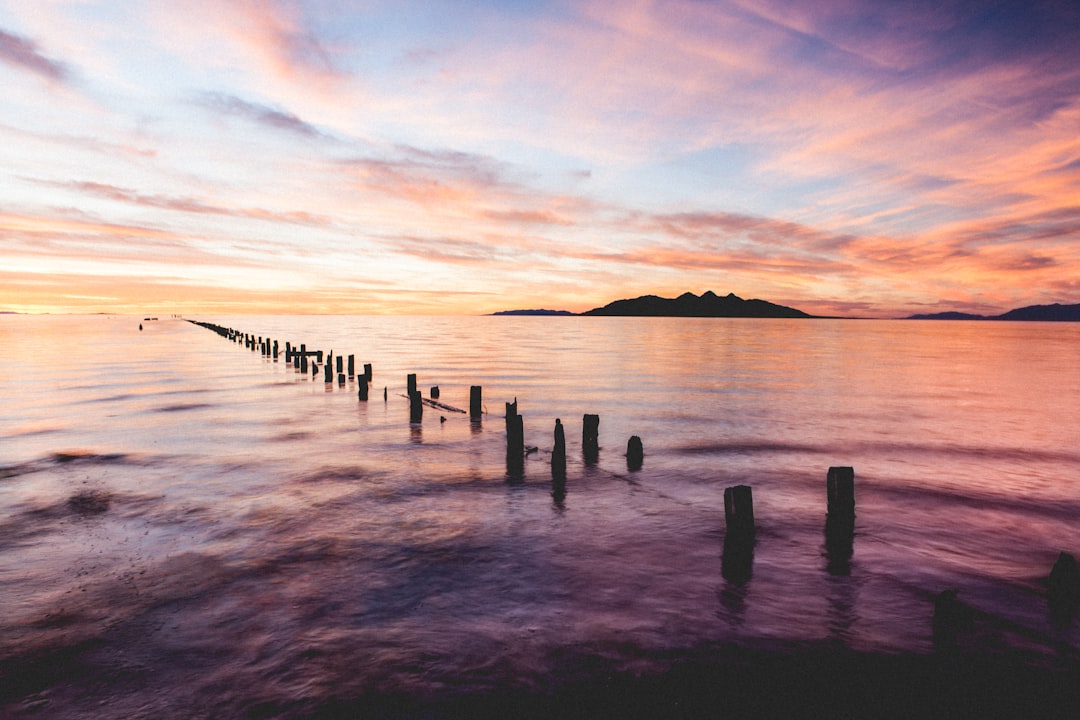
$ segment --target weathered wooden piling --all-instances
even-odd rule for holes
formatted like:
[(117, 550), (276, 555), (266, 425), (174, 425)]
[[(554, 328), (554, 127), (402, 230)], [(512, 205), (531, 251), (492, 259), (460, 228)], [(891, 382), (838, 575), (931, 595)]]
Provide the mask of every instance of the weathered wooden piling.
[(517, 399), (512, 403), (506, 403), (506, 434), (507, 442), (506, 451), (507, 471), (512, 475), (519, 475), (523, 472), (525, 452), (523, 426), (523, 417), (517, 413)]
[(470, 418), (474, 420), (480, 419), (482, 415), (482, 386), (470, 386)]
[(346, 383), (346, 375), (343, 373), (338, 373), (338, 385), (343, 387)]
[(291, 363), (293, 359), (293, 352), (290, 340), (285, 342), (285, 359), (287, 364)]
[(410, 406), (410, 423), (417, 424), (422, 422), (423, 408), (422, 395), (416, 390), (414, 389), (409, 392)]
[(853, 467), (847, 466), (833, 466), (828, 469), (827, 478), (827, 509), (829, 516), (839, 520), (844, 519), (854, 520), (855, 514), (854, 475)]
[(369, 393), (369, 385), (363, 377), (364, 376), (358, 376), (358, 399), (365, 402), (368, 401)]
[(347, 373), (350, 379), (356, 376), (355, 369), (355, 355), (351, 353), (348, 357)]
[(372, 364), (366, 363), (364, 366), (364, 375), (367, 382), (372, 382), (373, 372)]
[(1048, 599), (1053, 609), (1075, 611), (1080, 605), (1080, 574), (1075, 557), (1068, 552), (1060, 552), (1058, 557), (1048, 577)]
[(429, 395), (431, 399), (436, 400), (440, 398), (440, 390), (439, 386), (432, 386), (429, 391)]
[(843, 576), (850, 573), (850, 561), (852, 557), (855, 522), (854, 471), (851, 466), (834, 466), (829, 468), (827, 475), (827, 513), (825, 529), (825, 542), (828, 572), (833, 575)]
[(557, 480), (566, 478), (566, 454), (565, 431), (560, 419), (556, 418), (554, 432), (554, 447), (552, 453), (552, 470), (553, 478)]
[(339, 355), (336, 359), (336, 371), (340, 374), (344, 373), (344, 358)]
[(582, 447), (584, 456), (587, 463), (594, 463), (598, 460), (599, 448), (598, 441), (599, 415), (591, 414), (585, 414), (583, 418)]
[(747, 536), (754, 534), (755, 530), (752, 491), (751, 487), (745, 484), (726, 488), (724, 492), (725, 512), (725, 521), (728, 534)]
[(332, 383), (333, 379), (333, 364), (329, 358), (324, 367), (324, 382), (328, 384)]
[(300, 349), (300, 371), (305, 374), (307, 373), (308, 369), (308, 357), (306, 349), (306, 344), (301, 344)]
[(628, 469), (633, 471), (640, 470), (643, 464), (643, 459), (644, 455), (642, 439), (636, 435), (629, 438), (627, 449), (627, 461)]
[(417, 391), (417, 377), (415, 373), (407, 374), (407, 394), (411, 397), (412, 394)]

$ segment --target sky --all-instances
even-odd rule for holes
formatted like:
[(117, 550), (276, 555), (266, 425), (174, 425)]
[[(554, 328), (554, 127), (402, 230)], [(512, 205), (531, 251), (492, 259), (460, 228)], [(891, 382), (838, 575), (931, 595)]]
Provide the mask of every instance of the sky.
[(20, 312), (478, 314), (525, 307), (584, 311), (619, 298), (712, 291), (786, 304), (814, 314), (883, 317), (952, 310), (994, 314), (1028, 304), (1080, 303), (1080, 5), (1074, 0), (979, 2), (944, 0), (623, 0), (430, 2), (318, 0), (160, 0), (140, 2), (0, 0), (0, 310)]

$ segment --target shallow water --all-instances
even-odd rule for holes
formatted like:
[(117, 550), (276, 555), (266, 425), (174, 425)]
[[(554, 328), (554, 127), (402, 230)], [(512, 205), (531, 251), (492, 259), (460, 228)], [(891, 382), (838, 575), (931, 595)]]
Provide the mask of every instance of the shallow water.
[[(933, 654), (932, 597), (954, 587), (978, 620), (958, 641), (969, 653), (1010, 653), (1047, 666), (1076, 661), (1078, 622), (1048, 613), (1043, 581), (1059, 551), (1080, 552), (1080, 452), (1074, 443), (1080, 420), (1080, 326), (1069, 324), (882, 321), (582, 318), (199, 317), (211, 322), (356, 358), (375, 367), (370, 401), (357, 401), (356, 381), (329, 385), (182, 320), (117, 317), (2, 317), (0, 337), (9, 357), (0, 410), (0, 670), (17, 690), (0, 696), (0, 711), (36, 717), (128, 717), (303, 716), (330, 699), (389, 691), (418, 696), (509, 687), (546, 691), (568, 677), (568, 651), (638, 674), (662, 670), (672, 657), (711, 646), (779, 648), (813, 642), (873, 653)], [(825, 547), (825, 474), (832, 464), (856, 467), (857, 518), (851, 551)], [(478, 425), (459, 413), (426, 408), (422, 424), (410, 426), (404, 376), (412, 371), (424, 392), (438, 384), (442, 402), (467, 409), (470, 385), (483, 385), (486, 413)], [(753, 486), (757, 531), (752, 547), (740, 549), (725, 538), (723, 490), (739, 483)], [(520, 477), (506, 474), (503, 404), (517, 398), (531, 453)], [(565, 493), (554, 492), (550, 463), (555, 417), (566, 425), (568, 465)], [(595, 464), (581, 456), (581, 416), (599, 413), (601, 451)], [(624, 456), (630, 434), (644, 439), (645, 467), (631, 472)]]

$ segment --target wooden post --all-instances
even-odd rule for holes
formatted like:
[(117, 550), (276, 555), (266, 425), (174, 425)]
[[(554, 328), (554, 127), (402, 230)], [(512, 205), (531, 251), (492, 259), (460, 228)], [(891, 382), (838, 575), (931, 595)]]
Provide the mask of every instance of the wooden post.
[(410, 404), (410, 423), (415, 424), (422, 422), (423, 408), (422, 395), (414, 389), (409, 392)]
[(343, 373), (339, 373), (338, 376), (338, 385), (343, 387), (346, 383), (346, 375)]
[(287, 364), (291, 363), (293, 359), (292, 355), (293, 355), (292, 347), (290, 341), (286, 341), (285, 359)]
[(343, 356), (338, 355), (336, 359), (336, 371), (340, 374), (344, 373), (344, 360)]
[(384, 386), (384, 402), (386, 402), (388, 398), (388, 391), (387, 387)]
[(565, 431), (560, 419), (557, 418), (555, 422), (554, 435), (554, 448), (552, 454), (552, 470), (553, 478), (558, 479), (564, 479), (566, 472), (566, 462)]
[(512, 403), (506, 403), (506, 431), (507, 445), (506, 450), (507, 472), (513, 476), (520, 476), (523, 471), (523, 466), (525, 453), (523, 427), (523, 417), (517, 413), (517, 399)]
[(740, 485), (726, 488), (724, 492), (725, 510), (725, 520), (728, 533), (732, 533), (744, 536), (752, 535), (755, 530), (755, 524), (753, 507), (752, 490), (750, 486), (744, 485)]
[(279, 343), (276, 339), (273, 343), (273, 349), (272, 354), (274, 359), (277, 360), (279, 353)]
[(470, 418), (474, 420), (480, 419), (482, 414), (482, 386), (470, 386)]
[(411, 397), (412, 394), (417, 391), (417, 381), (416, 374), (407, 374), (407, 394)]
[(599, 415), (591, 414), (584, 414), (583, 419), (582, 448), (587, 463), (595, 463), (598, 458), (599, 449), (598, 440)]
[(1070, 610), (1074, 612), (1080, 604), (1080, 573), (1074, 556), (1066, 552), (1060, 552), (1048, 578), (1048, 599), (1054, 610)]
[(839, 520), (854, 519), (855, 513), (854, 482), (854, 471), (852, 466), (835, 466), (829, 468), (827, 476), (827, 499), (828, 515)]
[(364, 366), (364, 375), (367, 382), (371, 382), (373, 376), (372, 365), (373, 364), (367, 363)]
[(347, 373), (350, 379), (355, 376), (355, 355), (351, 353), (348, 357), (348, 371)]
[(635, 435), (629, 438), (627, 449), (627, 461), (628, 469), (633, 471), (640, 470), (643, 464), (643, 458), (644, 454), (642, 441), (640, 437)]
[(306, 375), (308, 368), (308, 358), (306, 350), (306, 344), (301, 344), (300, 349), (300, 356), (301, 360), (300, 367), (300, 371)]
[(432, 386), (430, 389), (429, 395), (431, 399), (436, 400), (440, 398), (440, 388), (437, 386)]
[(369, 385), (363, 378), (363, 376), (358, 376), (358, 399), (365, 402), (368, 401), (369, 391)]
[(325, 378), (324, 382), (328, 384), (332, 383), (333, 379), (333, 372), (332, 368), (333, 364), (328, 356), (328, 360), (324, 367), (324, 372)]

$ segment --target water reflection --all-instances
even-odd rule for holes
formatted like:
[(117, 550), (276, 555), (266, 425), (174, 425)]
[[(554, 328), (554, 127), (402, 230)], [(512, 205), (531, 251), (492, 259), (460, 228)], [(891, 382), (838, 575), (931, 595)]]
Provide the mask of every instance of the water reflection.
[(726, 532), (724, 539), (721, 562), (721, 574), (725, 582), (720, 592), (720, 600), (728, 621), (733, 626), (743, 625), (746, 609), (746, 598), (753, 571), (754, 550), (757, 536), (753, 533), (738, 533)]

